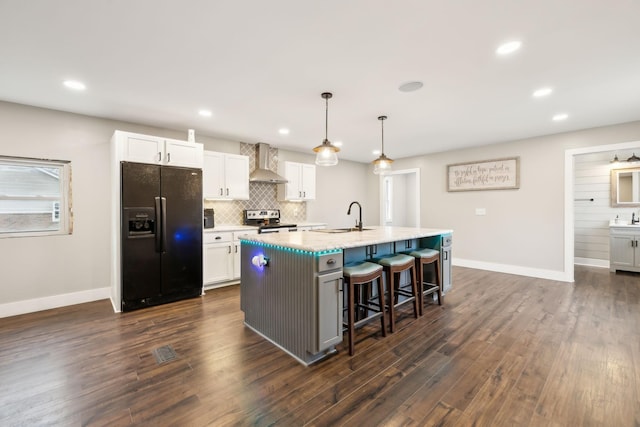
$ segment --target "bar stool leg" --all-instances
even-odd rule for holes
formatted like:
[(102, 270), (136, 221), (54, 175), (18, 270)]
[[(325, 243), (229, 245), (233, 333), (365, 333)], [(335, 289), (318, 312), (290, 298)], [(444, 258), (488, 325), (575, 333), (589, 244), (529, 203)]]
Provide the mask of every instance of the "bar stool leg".
[(411, 281), (414, 298), (413, 304), (414, 308), (414, 315), (417, 320), (420, 314), (419, 306), (419, 302), (423, 299), (421, 298), (422, 292), (422, 283), (420, 286), (420, 292), (418, 292), (416, 277), (416, 273), (415, 264), (410, 268), (411, 272)]
[(386, 323), (385, 306), (385, 296), (384, 292), (382, 278), (382, 274), (377, 280), (378, 300), (382, 314), (381, 318), (382, 334), (383, 337), (386, 337), (387, 327)]
[(439, 259), (436, 259), (434, 269), (435, 267), (435, 282), (438, 286), (437, 292), (438, 298), (438, 305), (442, 305), (443, 301), (442, 300), (443, 296), (442, 295), (442, 285), (440, 277), (440, 263)]
[(386, 274), (387, 278), (387, 283), (389, 291), (389, 309), (390, 331), (392, 334), (395, 330), (395, 320), (394, 305), (395, 301), (394, 292), (394, 274), (389, 268), (385, 267), (384, 270)]
[(348, 281), (344, 281), (348, 284), (348, 330), (349, 348), (349, 352), (350, 356), (353, 356), (355, 349), (354, 350), (355, 328), (355, 303), (354, 299), (355, 295), (355, 290), (354, 292), (355, 285)]
[(419, 293), (419, 315), (422, 316), (424, 312), (423, 310), (424, 300), (423, 290), (424, 270), (423, 272), (424, 265), (420, 258), (416, 258), (415, 261), (417, 281), (418, 285)]

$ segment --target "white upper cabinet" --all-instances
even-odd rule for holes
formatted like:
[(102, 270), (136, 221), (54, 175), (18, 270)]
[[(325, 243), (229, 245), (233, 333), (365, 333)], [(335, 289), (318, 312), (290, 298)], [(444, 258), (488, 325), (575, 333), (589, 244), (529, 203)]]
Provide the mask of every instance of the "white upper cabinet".
[(202, 168), (203, 162), (203, 146), (202, 144), (126, 132), (116, 131), (114, 135), (116, 143), (116, 149), (119, 155), (119, 160), (151, 164)]
[(165, 139), (165, 149), (164, 164), (172, 166), (183, 166), (201, 168), (203, 167), (203, 145), (198, 143), (192, 143), (184, 141)]
[(204, 151), (203, 180), (203, 197), (206, 199), (224, 199), (249, 200), (249, 158), (246, 156), (215, 152), (209, 151)]
[(300, 163), (286, 161), (280, 169), (280, 174), (284, 176), (288, 181), (287, 183), (278, 185), (277, 191), (279, 200), (314, 200), (316, 195), (315, 186), (316, 188), (316, 165)]

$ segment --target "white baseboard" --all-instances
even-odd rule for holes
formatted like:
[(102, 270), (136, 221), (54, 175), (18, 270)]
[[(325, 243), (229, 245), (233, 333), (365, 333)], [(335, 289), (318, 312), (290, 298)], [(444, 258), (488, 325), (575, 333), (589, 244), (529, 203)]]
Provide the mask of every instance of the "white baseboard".
[(8, 303), (0, 304), (0, 318), (35, 312), (50, 309), (104, 299), (110, 299), (110, 288), (107, 287), (45, 297)]
[(453, 257), (452, 262), (453, 266), (458, 266), (478, 269), (498, 272), (518, 275), (545, 279), (558, 281), (571, 282), (566, 273), (562, 271), (547, 270), (534, 268), (510, 265), (478, 261), (462, 259)]
[(605, 260), (588, 258), (575, 257), (574, 260), (574, 264), (577, 265), (581, 265), (594, 267), (607, 268), (607, 270), (610, 266), (609, 260)]

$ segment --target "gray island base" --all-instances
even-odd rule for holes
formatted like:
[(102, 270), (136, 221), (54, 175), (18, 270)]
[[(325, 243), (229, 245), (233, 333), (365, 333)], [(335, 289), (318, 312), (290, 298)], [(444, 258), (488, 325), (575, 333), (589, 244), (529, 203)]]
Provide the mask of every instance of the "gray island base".
[(450, 286), (450, 246), (452, 230), (396, 227), (370, 227), (366, 230), (343, 233), (318, 232), (314, 231), (249, 235), (241, 237), (241, 307), (245, 317), (245, 325), (286, 352), (306, 366), (337, 352), (335, 346), (342, 342), (343, 318), (342, 268), (344, 264), (369, 259), (387, 254), (427, 247), (441, 251), (443, 285), (445, 292)]

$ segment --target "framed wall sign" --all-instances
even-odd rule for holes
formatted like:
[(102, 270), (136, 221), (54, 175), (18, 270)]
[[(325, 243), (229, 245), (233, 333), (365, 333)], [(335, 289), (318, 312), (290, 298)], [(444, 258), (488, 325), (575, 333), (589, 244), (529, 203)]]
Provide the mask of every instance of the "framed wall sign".
[(513, 157), (511, 158), (506, 158), (474, 162), (452, 164), (447, 166), (447, 191), (451, 192), (460, 191), (491, 190), (519, 189), (519, 157)]

